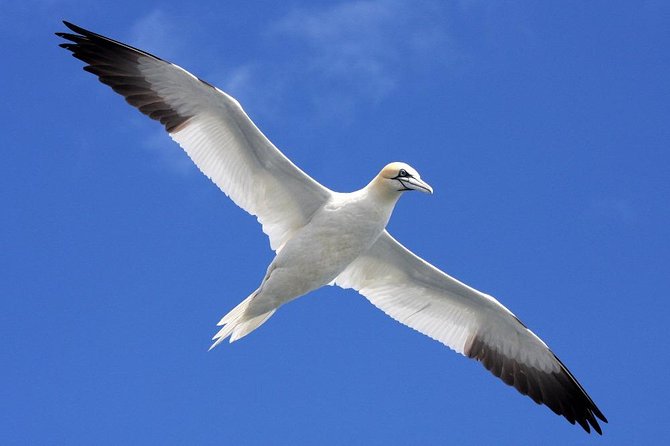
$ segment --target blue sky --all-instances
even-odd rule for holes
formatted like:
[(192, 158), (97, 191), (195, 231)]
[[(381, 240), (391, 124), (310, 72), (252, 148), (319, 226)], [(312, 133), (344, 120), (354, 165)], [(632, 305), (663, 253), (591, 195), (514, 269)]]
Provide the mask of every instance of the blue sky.
[[(0, 437), (2, 444), (548, 444), (652, 444), (668, 440), (667, 328), (669, 287), (670, 5), (662, 1), (626, 2), (439, 1), (249, 2), (113, 2), (51, 1), (3, 2), (1, 109), (3, 149), (0, 231), (1, 302)], [(434, 196), (408, 195), (398, 205), (388, 228), (404, 244), (451, 275), (498, 298), (554, 349), (610, 420), (596, 440), (498, 381), (479, 365), (388, 318), (351, 290), (325, 288), (282, 308), (267, 324), (244, 340), (206, 352), (217, 320), (256, 287), (273, 255), (259, 226), (204, 178), (162, 130), (81, 69), (82, 64), (57, 47), (62, 18), (170, 59), (233, 94), (268, 137), (304, 170), (333, 190), (348, 191), (362, 187), (387, 161), (409, 161), (435, 189)]]

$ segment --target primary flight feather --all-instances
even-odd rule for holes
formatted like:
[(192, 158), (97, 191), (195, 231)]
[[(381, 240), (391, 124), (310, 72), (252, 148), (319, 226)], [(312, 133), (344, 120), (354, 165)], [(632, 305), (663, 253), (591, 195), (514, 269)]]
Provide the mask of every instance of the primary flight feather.
[(397, 201), (407, 190), (432, 193), (432, 189), (413, 168), (404, 163), (390, 163), (363, 189), (350, 193), (337, 193), (319, 184), (290, 161), (261, 133), (234, 98), (181, 68), (143, 51), (64, 21), (72, 33), (56, 33), (69, 42), (59, 45), (87, 64), (83, 69), (92, 73), (143, 113), (162, 123), (171, 137), (183, 148), (199, 169), (239, 206), (257, 217), (276, 254), (258, 288), (221, 319), (211, 349), (227, 338), (232, 342), (245, 336), (260, 326), (282, 305), (315, 289), (331, 283), (356, 290), (394, 319), (425, 334), (458, 352), (479, 361), (496, 376), (537, 402), (544, 404), (573, 424), (577, 422), (587, 431), (602, 433), (597, 419), (608, 421), (574, 377), (542, 340), (522, 324), (511, 312), (492, 297), (467, 286), (424, 261), (395, 240), (385, 229)]

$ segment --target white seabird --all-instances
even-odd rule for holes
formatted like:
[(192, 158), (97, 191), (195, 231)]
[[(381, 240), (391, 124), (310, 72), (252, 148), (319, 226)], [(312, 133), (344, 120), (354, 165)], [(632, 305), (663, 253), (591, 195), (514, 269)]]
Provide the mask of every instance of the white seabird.
[(425, 334), (464, 355), (479, 361), (496, 376), (536, 402), (544, 404), (573, 424), (577, 422), (589, 433), (591, 428), (602, 434), (596, 417), (605, 422), (606, 418), (569, 371), (544, 343), (497, 300), (454, 279), (417, 256), (394, 239), (385, 229), (396, 202), (407, 191), (433, 192), (431, 188), (411, 166), (398, 162), (390, 163), (363, 189), (350, 193), (333, 192), (315, 181), (292, 163), (260, 132), (235, 99), (177, 66), (143, 51), (64, 22), (74, 33), (56, 33), (69, 42), (59, 45), (87, 64), (83, 69), (92, 73), (143, 113), (163, 124), (170, 135), (187, 153), (200, 170), (239, 206), (257, 217), (276, 255), (259, 287), (223, 318), (212, 348), (227, 338), (232, 342), (245, 336), (263, 324), (281, 305), (322, 286), (333, 283), (343, 288), (353, 288), (394, 319)]

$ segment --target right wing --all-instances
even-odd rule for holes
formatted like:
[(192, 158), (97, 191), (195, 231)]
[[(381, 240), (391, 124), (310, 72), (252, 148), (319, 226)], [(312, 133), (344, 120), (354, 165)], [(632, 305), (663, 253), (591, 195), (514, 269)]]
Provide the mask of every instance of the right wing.
[(146, 115), (162, 123), (172, 138), (184, 149), (200, 170), (239, 206), (258, 218), (270, 240), (272, 249), (279, 250), (292, 233), (307, 223), (315, 211), (325, 203), (331, 195), (331, 191), (314, 180), (297, 167), (272, 144), (253, 123), (235, 99), (177, 66), (150, 54), (64, 21), (66, 26), (78, 34), (56, 33), (70, 42), (59, 45), (87, 64), (83, 69), (92, 73)]

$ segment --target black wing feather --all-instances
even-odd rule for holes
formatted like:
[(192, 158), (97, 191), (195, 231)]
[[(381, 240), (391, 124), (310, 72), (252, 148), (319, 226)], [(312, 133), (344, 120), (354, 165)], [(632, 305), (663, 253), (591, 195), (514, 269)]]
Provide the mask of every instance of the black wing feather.
[(140, 58), (150, 58), (168, 64), (169, 63), (149, 53), (92, 32), (68, 22), (64, 21), (65, 25), (77, 34), (67, 33), (56, 33), (56, 35), (71, 42), (60, 44), (61, 47), (70, 51), (74, 57), (86, 63), (85, 70), (97, 76), (101, 82), (109, 86), (116, 92), (124, 96), (127, 102), (137, 108), (147, 116), (162, 123), (168, 132), (172, 133), (187, 122), (192, 117), (181, 114), (166, 102), (145, 79), (139, 68)]
[(549, 373), (519, 362), (500, 353), (476, 336), (465, 353), (470, 358), (480, 361), (491, 373), (500, 378), (507, 384), (513, 386), (521, 393), (528, 396), (539, 404), (544, 404), (557, 414), (564, 416), (572, 425), (576, 422), (588, 433), (592, 428), (599, 434), (603, 434), (596, 417), (606, 423), (608, 421), (574, 377), (558, 358), (554, 355), (560, 366), (560, 371), (553, 373)]

